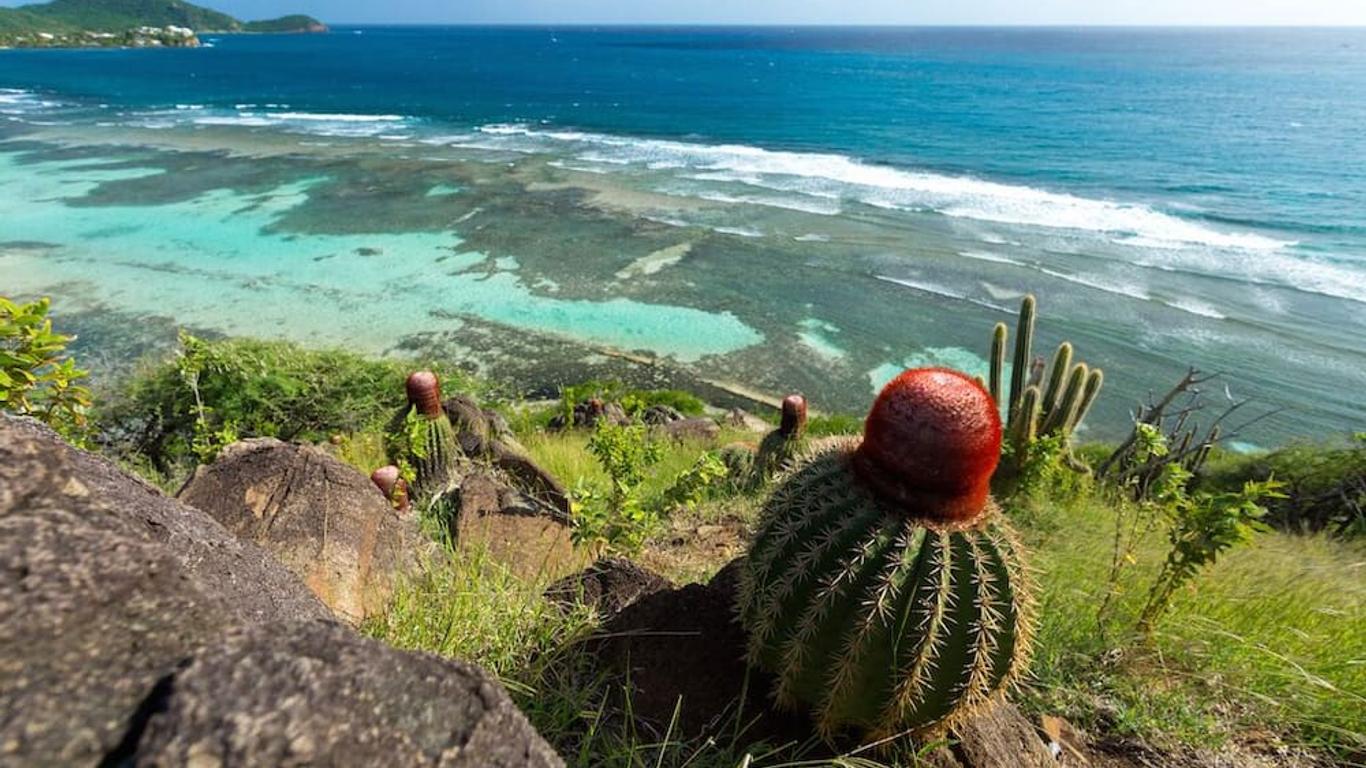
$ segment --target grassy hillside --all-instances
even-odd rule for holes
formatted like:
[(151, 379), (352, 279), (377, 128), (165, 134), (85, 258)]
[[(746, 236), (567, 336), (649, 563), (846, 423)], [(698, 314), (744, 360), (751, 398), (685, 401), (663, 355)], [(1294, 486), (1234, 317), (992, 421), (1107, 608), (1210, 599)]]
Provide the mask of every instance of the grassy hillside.
[[(128, 33), (140, 27), (162, 28), (170, 26), (187, 28), (199, 33), (242, 32), (282, 33), (327, 31), (326, 26), (316, 19), (300, 14), (284, 16), (276, 19), (244, 23), (229, 15), (180, 0), (53, 0), (47, 3), (27, 5), (16, 8), (0, 8), (0, 46), (40, 46), (71, 47), (145, 44)], [(151, 44), (196, 44), (190, 41), (167, 37)]]
[(53, 0), (45, 4), (22, 6), (15, 10), (44, 21), (52, 21), (77, 29), (116, 32), (141, 26), (163, 27), (171, 25), (191, 28), (198, 32), (236, 31), (242, 29), (242, 23), (229, 15), (178, 0)]

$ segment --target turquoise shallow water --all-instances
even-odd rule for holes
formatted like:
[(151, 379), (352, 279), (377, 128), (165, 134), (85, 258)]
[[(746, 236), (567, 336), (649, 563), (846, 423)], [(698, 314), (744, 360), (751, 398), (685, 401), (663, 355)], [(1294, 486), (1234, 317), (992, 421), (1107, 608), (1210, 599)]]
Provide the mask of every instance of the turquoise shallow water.
[(1119, 432), (1133, 403), (1192, 365), (1226, 372), (1231, 393), (1287, 410), (1244, 436), (1257, 443), (1366, 427), (1366, 133), (1366, 33), (1355, 31), (664, 30), (369, 28), (320, 37), (220, 37), (207, 50), (0, 53), (0, 291), (48, 294), (122, 326), (153, 315), (198, 328), (395, 353), (419, 334), (437, 334), (493, 371), (518, 354), (554, 357), (562, 381), (604, 349), (661, 357), (701, 376), (776, 392), (801, 389), (826, 408), (857, 410), (901, 367), (937, 363), (979, 372), (987, 335), (1028, 290), (1041, 296), (1043, 344), (1071, 337), (1084, 358), (1107, 369), (1107, 390), (1090, 425), (1098, 435)]

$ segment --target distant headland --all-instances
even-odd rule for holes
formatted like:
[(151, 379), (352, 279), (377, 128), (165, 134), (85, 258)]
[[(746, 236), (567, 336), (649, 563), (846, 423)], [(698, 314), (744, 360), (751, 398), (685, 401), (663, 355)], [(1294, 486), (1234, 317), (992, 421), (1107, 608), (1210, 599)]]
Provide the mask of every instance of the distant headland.
[(296, 14), (269, 20), (243, 22), (227, 14), (177, 0), (53, 0), (47, 3), (0, 9), (0, 48), (177, 47), (200, 46), (199, 35), (206, 33), (321, 33), (329, 31), (327, 26), (311, 16)]

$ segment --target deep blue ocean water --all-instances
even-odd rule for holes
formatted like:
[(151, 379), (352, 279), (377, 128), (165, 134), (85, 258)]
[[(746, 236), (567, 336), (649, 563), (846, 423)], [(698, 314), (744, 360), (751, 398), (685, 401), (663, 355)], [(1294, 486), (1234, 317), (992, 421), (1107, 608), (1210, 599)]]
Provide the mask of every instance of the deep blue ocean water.
[[(297, 144), (288, 155), (322, 154), (332, 184), (364, 185), (337, 164), (378, 153), (415, 162), (460, 159), (514, 167), (522, 190), (543, 194), (565, 186), (592, 191), (596, 223), (572, 217), (575, 247), (547, 227), (535, 239), (473, 234), (471, 223), (404, 214), (368, 228), (394, 238), (439, 232), (476, 239), (482, 257), (519, 260), (512, 280), (528, 295), (603, 304), (629, 299), (641, 309), (584, 319), (558, 305), (525, 322), (481, 304), (459, 310), (524, 328), (628, 348), (637, 329), (641, 348), (725, 373), (781, 390), (784, 377), (761, 375), (768, 358), (743, 353), (761, 341), (802, 343), (845, 404), (867, 396), (887, 372), (913, 360), (978, 365), (984, 335), (1025, 290), (1037, 292), (1057, 323), (1045, 337), (1078, 336), (1093, 346), (1082, 353), (1121, 377), (1106, 418), (1118, 425), (1135, 397), (1161, 386), (1188, 363), (1229, 372), (1235, 386), (1295, 414), (1275, 420), (1274, 437), (1363, 427), (1366, 397), (1366, 30), (485, 28), (365, 27), (318, 36), (209, 36), (207, 49), (154, 51), (0, 51), (1, 140), (243, 153), (245, 144)], [(29, 153), (8, 167), (9, 198), (0, 197), (0, 241), (62, 241), (33, 209), (19, 206), (20, 180), (32, 187), (40, 158)], [(645, 327), (691, 328), (674, 309), (716, 317), (716, 343), (672, 346)], [(730, 294), (715, 269), (723, 254), (787, 279)], [(598, 263), (627, 226), (644, 240), (615, 264)], [(913, 294), (926, 317), (905, 318), (879, 291)], [(55, 266), (47, 282), (8, 268), (25, 290), (49, 289), (72, 276)], [(606, 277), (582, 286), (555, 270), (574, 260)], [(497, 186), (454, 174), (439, 199)], [(134, 310), (153, 300), (111, 290), (90, 299)], [(368, 185), (396, 184), (412, 172), (367, 166)], [(811, 286), (845, 273), (867, 286), (847, 293)], [(481, 198), (460, 214), (519, 216)], [(330, 209), (338, 236), (356, 234), (356, 218)], [(291, 227), (280, 220), (255, 221), (241, 236)], [(325, 210), (295, 228), (327, 235)], [(117, 240), (117, 249), (143, 249), (157, 227), (148, 223), (143, 240)], [(304, 185), (295, 203), (321, 205), (320, 188)], [(240, 176), (222, 171), (224, 189), (246, 195)], [(649, 226), (673, 230), (683, 254)], [(157, 204), (181, 206), (202, 198), (173, 196)], [(620, 339), (607, 328), (641, 324)], [(224, 317), (227, 330), (254, 330)], [(800, 297), (803, 313), (782, 315)]]

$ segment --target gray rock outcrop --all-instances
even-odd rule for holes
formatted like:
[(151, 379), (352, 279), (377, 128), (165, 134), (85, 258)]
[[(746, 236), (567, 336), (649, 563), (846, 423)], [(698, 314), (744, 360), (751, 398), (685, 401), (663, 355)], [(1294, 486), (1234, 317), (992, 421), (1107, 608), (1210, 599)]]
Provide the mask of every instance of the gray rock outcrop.
[(136, 754), (138, 764), (152, 766), (215, 765), (413, 765), (479, 768), (547, 768), (564, 765), (521, 714), (498, 683), (475, 666), (426, 654), (398, 651), (332, 623), (315, 621), (248, 630), (208, 647), (177, 676), (161, 711), (150, 718)]
[(319, 448), (266, 438), (242, 441), (226, 448), (212, 464), (200, 466), (178, 494), (178, 499), (209, 514), (237, 537), (261, 546), (285, 564), (340, 618), (355, 626), (384, 609), (397, 578), (419, 566), (436, 551), (419, 531), (415, 515), (397, 512), (365, 475)]

